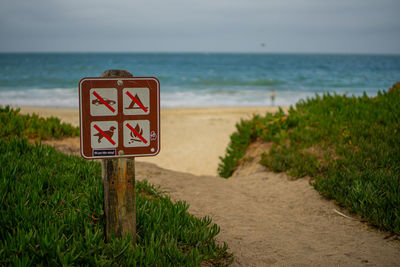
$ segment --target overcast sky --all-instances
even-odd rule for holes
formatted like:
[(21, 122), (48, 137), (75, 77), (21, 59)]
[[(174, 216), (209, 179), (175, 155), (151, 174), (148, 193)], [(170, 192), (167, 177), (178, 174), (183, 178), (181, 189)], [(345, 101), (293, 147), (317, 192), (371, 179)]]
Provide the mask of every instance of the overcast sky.
[(251, 52), (373, 53), (400, 54), (400, 0), (198, 0), (150, 0), (144, 1), (122, 0), (0, 0), (0, 52), (27, 51), (60, 51), (71, 52), (75, 51), (136, 52)]

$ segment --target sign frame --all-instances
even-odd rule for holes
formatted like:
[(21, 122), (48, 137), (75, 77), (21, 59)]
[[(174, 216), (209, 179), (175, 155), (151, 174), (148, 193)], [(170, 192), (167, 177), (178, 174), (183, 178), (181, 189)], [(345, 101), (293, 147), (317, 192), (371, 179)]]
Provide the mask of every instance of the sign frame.
[[(79, 85), (79, 114), (80, 136), (80, 153), (83, 158), (88, 159), (105, 159), (150, 156), (154, 156), (158, 154), (160, 150), (160, 83), (158, 79), (154, 77), (85, 77), (80, 80)], [(146, 112), (141, 112), (133, 114), (127, 114), (124, 110), (124, 102), (127, 97), (132, 98), (132, 94), (122, 95), (128, 89), (134, 89), (141, 90), (144, 88), (148, 88), (148, 107), (143, 107), (139, 97), (139, 100), (133, 99), (138, 108), (150, 109)], [(125, 121), (129, 121), (132, 124), (132, 121), (148, 121), (149, 126), (145, 134), (150, 140), (145, 140), (135, 129), (138, 124), (130, 125), (129, 129), (132, 129), (133, 137), (128, 137), (124, 134), (126, 125)], [(91, 144), (95, 137), (93, 135), (98, 136), (99, 144), (102, 139), (106, 142), (114, 140), (117, 144), (116, 148), (105, 147), (103, 148), (97, 144)], [(111, 89), (116, 89), (117, 93), (116, 99), (99, 98), (100, 92)], [(105, 122), (117, 122), (118, 126), (116, 130), (114, 126), (109, 132), (104, 129), (99, 130), (98, 125)], [(126, 138), (131, 138), (138, 143), (143, 142), (143, 145), (125, 147)], [(100, 105), (100, 115), (94, 115), (92, 111)], [(92, 95), (93, 91), (98, 100), (94, 101)], [(105, 112), (105, 107), (110, 109), (111, 112)], [(91, 125), (95, 125), (96, 133)], [(107, 132), (110, 136), (104, 136)], [(106, 138), (101, 138), (100, 134), (101, 134)], [(114, 130), (116, 135), (113, 137)]]

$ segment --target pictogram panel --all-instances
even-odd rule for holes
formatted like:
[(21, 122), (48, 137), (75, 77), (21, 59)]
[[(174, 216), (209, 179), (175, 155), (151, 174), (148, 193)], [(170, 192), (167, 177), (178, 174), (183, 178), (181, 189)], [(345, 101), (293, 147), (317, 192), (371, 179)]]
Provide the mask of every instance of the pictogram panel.
[(150, 113), (150, 98), (149, 89), (147, 88), (125, 88), (123, 91), (123, 113), (126, 115), (145, 115)]
[(140, 120), (132, 121), (134, 120), (130, 121), (126, 121), (123, 123), (124, 127), (123, 133), (124, 145), (126, 147), (144, 147), (149, 146), (151, 140), (150, 137), (150, 122), (147, 120)]
[(113, 88), (95, 88), (90, 90), (90, 112), (91, 116), (117, 116), (118, 112), (117, 89)]
[(118, 147), (118, 122), (116, 121), (92, 121), (91, 124), (91, 147), (94, 148), (114, 148)]

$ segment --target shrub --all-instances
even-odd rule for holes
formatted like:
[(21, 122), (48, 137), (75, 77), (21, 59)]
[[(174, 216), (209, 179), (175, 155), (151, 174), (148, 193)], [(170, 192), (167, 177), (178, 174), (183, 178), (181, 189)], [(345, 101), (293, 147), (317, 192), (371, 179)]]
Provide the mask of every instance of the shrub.
[(273, 144), (272, 148), (263, 154), (261, 163), (273, 171), (286, 172), (296, 177), (310, 176), (314, 178), (313, 185), (320, 193), (329, 198), (333, 198), (340, 204), (368, 219), (370, 223), (386, 230), (400, 233), (400, 97), (398, 93), (399, 82), (392, 87), (390, 93), (381, 92), (375, 97), (369, 97), (365, 94), (360, 97), (353, 97), (327, 94), (310, 99), (300, 101), (285, 114), (281, 111), (261, 117), (255, 115), (251, 121), (243, 121), (237, 125), (238, 131), (232, 135), (230, 144), (219, 168), (219, 172), (222, 177), (230, 177), (251, 141), (257, 138)]
[(196, 218), (187, 212), (188, 204), (179, 201), (174, 203), (153, 186), (146, 182), (137, 182), (136, 190), (137, 204), (137, 244), (133, 247), (131, 236), (124, 238), (114, 238), (108, 243), (104, 242), (103, 194), (100, 163), (93, 161), (85, 161), (79, 157), (65, 155), (48, 146), (31, 145), (24, 139), (12, 137), (0, 139), (0, 265), (38, 265), (54, 266), (67, 265), (114, 266), (126, 265), (131, 266), (200, 266), (203, 262), (219, 266), (228, 265), (232, 260), (232, 255), (227, 252), (227, 245), (217, 245), (214, 238), (219, 232), (219, 227), (211, 222), (210, 217)]
[(61, 123), (59, 119), (55, 117), (45, 118), (40, 117), (36, 114), (28, 115), (24, 115), (20, 114), (20, 109), (14, 109), (9, 106), (1, 107), (0, 105), (0, 137), (12, 137), (10, 136), (24, 137), (36, 139), (42, 139), (57, 138), (71, 136), (79, 136), (80, 132), (79, 127), (75, 127), (70, 124), (65, 123)]

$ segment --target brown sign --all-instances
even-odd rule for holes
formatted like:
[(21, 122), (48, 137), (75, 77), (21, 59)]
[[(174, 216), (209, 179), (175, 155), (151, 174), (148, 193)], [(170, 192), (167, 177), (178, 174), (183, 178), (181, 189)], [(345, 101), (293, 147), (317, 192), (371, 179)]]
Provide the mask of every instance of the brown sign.
[(147, 156), (153, 156), (158, 154), (160, 146), (160, 86), (159, 81), (155, 78), (135, 77), (137, 78), (83, 78), (79, 84), (81, 154), (83, 158), (90, 159)]

